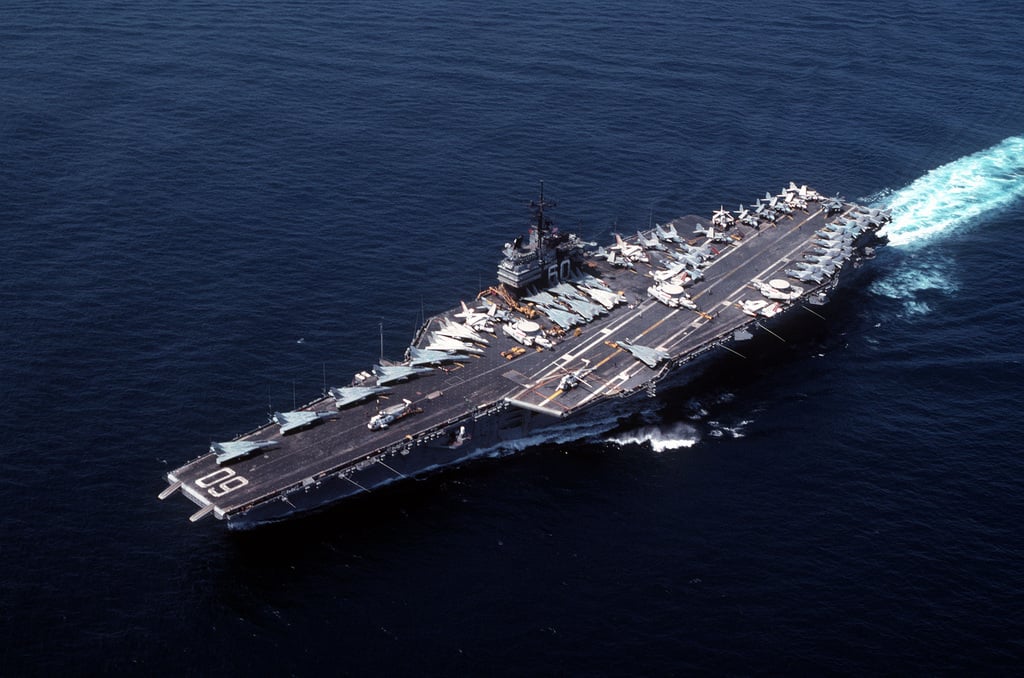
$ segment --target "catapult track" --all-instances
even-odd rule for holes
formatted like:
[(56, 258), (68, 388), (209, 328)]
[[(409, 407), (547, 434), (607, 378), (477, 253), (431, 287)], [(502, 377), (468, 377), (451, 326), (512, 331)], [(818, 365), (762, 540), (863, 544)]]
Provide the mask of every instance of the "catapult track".
[[(768, 331), (765, 317), (751, 317), (740, 308), (741, 301), (763, 298), (752, 285), (782, 279), (810, 248), (820, 232), (858, 207), (847, 202), (829, 211), (820, 197), (789, 214), (753, 226), (731, 223), (702, 272), (704, 277), (686, 290), (697, 309), (671, 308), (649, 295), (653, 273), (670, 265), (669, 255), (689, 246), (670, 242), (646, 252), (648, 263), (632, 262), (632, 268), (617, 268), (607, 260), (588, 255), (581, 271), (602, 280), (623, 302), (598, 317), (555, 339), (551, 349), (529, 348), (513, 359), (506, 357), (525, 347), (501, 331), (489, 335), (482, 355), (470, 355), (403, 383), (393, 384), (387, 397), (344, 408), (333, 417), (303, 431), (282, 435), (272, 422), (239, 437), (239, 441), (274, 441), (277, 446), (225, 466), (210, 452), (166, 474), (169, 485), (160, 498), (180, 490), (201, 508), (192, 517), (193, 521), (211, 514), (237, 528), (286, 518), (404, 478), (426, 474), (502, 446), (503, 441), (520, 440), (538, 429), (558, 423), (611, 398), (646, 393), (670, 373), (689, 370), (687, 363), (710, 352), (728, 352), (744, 332)], [(876, 223), (853, 242), (858, 248), (843, 260), (841, 268), (815, 282), (793, 282), (803, 288), (799, 297), (780, 303), (778, 317), (810, 313), (863, 254), (862, 246), (875, 237)], [(416, 413), (400, 418), (382, 431), (368, 431), (367, 422), (383, 407), (408, 400)], [(703, 245), (708, 238), (694, 235), (695, 228), (708, 225), (708, 220), (689, 215), (670, 222), (690, 247)], [(459, 308), (428, 319), (416, 336), (415, 346), (424, 347), (431, 332), (454, 320)], [(664, 352), (652, 368), (620, 344), (624, 341)], [(334, 401), (326, 396), (299, 408), (308, 411), (334, 411)], [(586, 375), (579, 386), (563, 388), (565, 374)], [(552, 325), (541, 315), (536, 320), (543, 328)], [(637, 244), (638, 236), (625, 241)]]

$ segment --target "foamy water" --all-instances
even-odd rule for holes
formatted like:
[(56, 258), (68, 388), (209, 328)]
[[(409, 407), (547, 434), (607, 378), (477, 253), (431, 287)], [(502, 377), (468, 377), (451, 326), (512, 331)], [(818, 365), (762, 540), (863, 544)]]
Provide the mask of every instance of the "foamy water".
[(892, 209), (892, 222), (883, 229), (891, 246), (900, 247), (922, 244), (938, 236), (951, 233), (979, 222), (988, 215), (1008, 208), (1024, 198), (1024, 136), (1014, 136), (1006, 139), (993, 147), (968, 155), (929, 171), (909, 185), (880, 200)]
[(682, 422), (663, 427), (654, 425), (644, 426), (634, 430), (612, 436), (606, 439), (606, 442), (621, 446), (628, 445), (648, 445), (656, 452), (662, 452), (693, 447), (700, 441), (700, 434), (694, 426)]

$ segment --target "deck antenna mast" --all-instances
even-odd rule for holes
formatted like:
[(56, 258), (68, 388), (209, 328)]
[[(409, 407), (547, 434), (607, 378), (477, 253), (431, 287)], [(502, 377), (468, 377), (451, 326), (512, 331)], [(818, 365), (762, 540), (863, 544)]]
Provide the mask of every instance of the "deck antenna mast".
[(382, 320), (379, 324), (380, 353), (380, 363), (383, 364), (384, 358), (384, 349), (383, 326)]
[(547, 207), (554, 207), (556, 203), (546, 201), (544, 197), (544, 181), (540, 180), (540, 195), (538, 200), (530, 203), (535, 213), (536, 225), (536, 233), (538, 241), (542, 241), (544, 236), (549, 232), (550, 221), (544, 215), (544, 209)]

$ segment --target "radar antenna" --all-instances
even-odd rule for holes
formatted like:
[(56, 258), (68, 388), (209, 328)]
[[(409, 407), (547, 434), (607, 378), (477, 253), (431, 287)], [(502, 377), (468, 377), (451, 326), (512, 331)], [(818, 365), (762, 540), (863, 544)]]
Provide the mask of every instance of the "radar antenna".
[(552, 208), (558, 205), (554, 202), (545, 200), (544, 195), (544, 183), (542, 179), (540, 182), (540, 195), (538, 201), (530, 201), (530, 208), (533, 213), (534, 226), (538, 240), (542, 242), (544, 237), (550, 233), (552, 222), (544, 214), (545, 208)]

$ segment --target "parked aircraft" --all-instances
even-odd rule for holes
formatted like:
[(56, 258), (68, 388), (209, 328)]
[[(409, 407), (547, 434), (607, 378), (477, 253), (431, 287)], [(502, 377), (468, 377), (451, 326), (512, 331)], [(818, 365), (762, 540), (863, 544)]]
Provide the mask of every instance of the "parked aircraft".
[(477, 311), (469, 308), (464, 302), (460, 302), (463, 310), (459, 313), (455, 313), (455, 317), (462, 318), (465, 324), (474, 330), (486, 332), (490, 333), (494, 333), (493, 321), (495, 320), (498, 307), (494, 304), (490, 304), (487, 311)]
[(410, 347), (409, 352), (409, 366), (416, 367), (431, 365), (438, 365), (455, 362), (466, 359), (465, 357), (452, 350), (423, 349), (415, 347)]
[(648, 263), (648, 258), (644, 249), (641, 245), (637, 244), (628, 243), (622, 239), (621, 235), (615, 233), (616, 244), (609, 247), (610, 250), (619, 252), (622, 256), (631, 261), (638, 261), (644, 263)]
[(415, 367), (399, 365), (389, 366), (379, 365), (375, 365), (372, 370), (377, 377), (377, 385), (383, 386), (388, 384), (406, 380), (419, 375), (428, 373), (433, 370), (428, 367)]
[(485, 351), (478, 346), (467, 343), (457, 338), (445, 335), (440, 335), (435, 333), (430, 335), (426, 348), (427, 350), (446, 351), (484, 355)]
[(630, 353), (639, 360), (653, 369), (661, 362), (668, 359), (671, 355), (666, 351), (660, 349), (633, 343), (623, 340), (618, 340), (617, 345)]
[(678, 233), (674, 224), (670, 223), (666, 225), (655, 224), (655, 233), (658, 238), (664, 242), (669, 242), (676, 243), (681, 242), (681, 238)]
[(340, 410), (346, 407), (356, 404), (374, 396), (390, 392), (390, 388), (379, 386), (354, 386), (350, 387), (334, 388), (329, 389), (329, 393), (335, 400), (335, 407)]
[(719, 210), (714, 212), (711, 220), (713, 225), (723, 228), (727, 228), (734, 223), (735, 217), (727, 210), (722, 205)]
[(216, 454), (216, 464), (221, 465), (229, 462), (248, 457), (256, 453), (264, 450), (273, 449), (281, 444), (277, 441), (242, 441), (212, 442), (210, 446), (209, 451)]
[(288, 412), (275, 412), (272, 416), (273, 421), (280, 426), (280, 433), (283, 435), (312, 426), (326, 419), (338, 416), (336, 413), (330, 412), (296, 411), (290, 411)]
[(637, 231), (637, 239), (639, 244), (644, 248), (648, 250), (660, 250), (664, 251), (666, 248), (658, 237), (652, 232), (646, 237), (641, 231)]

